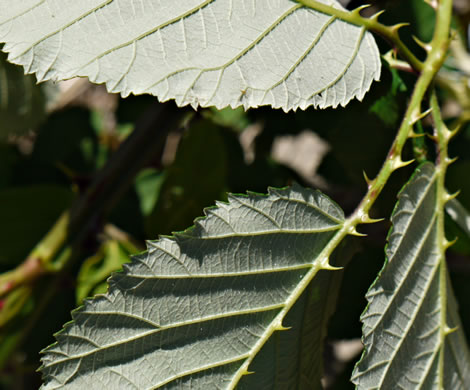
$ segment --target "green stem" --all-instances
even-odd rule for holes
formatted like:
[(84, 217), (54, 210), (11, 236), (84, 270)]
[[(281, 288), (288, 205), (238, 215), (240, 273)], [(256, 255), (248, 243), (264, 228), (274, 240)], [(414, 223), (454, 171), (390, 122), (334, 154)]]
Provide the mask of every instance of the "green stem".
[(436, 204), (437, 226), (437, 235), (439, 250), (439, 259), (440, 263), (439, 272), (439, 277), (440, 281), (439, 286), (440, 306), (440, 345), (441, 345), (439, 357), (439, 388), (444, 389), (444, 349), (445, 337), (452, 332), (447, 323), (447, 293), (448, 289), (447, 282), (447, 270), (445, 253), (447, 249), (451, 244), (446, 240), (445, 233), (445, 204), (454, 197), (449, 195), (445, 188), (445, 177), (448, 166), (453, 162), (448, 156), (448, 144), (454, 133), (448, 130), (442, 119), (437, 97), (434, 90), (431, 97), (431, 106), (435, 129), (434, 138), (438, 147), (438, 152), (436, 172), (437, 176), (437, 200)]
[(367, 193), (355, 212), (348, 220), (354, 228), (357, 224), (370, 221), (368, 214), (372, 206), (384, 187), (393, 171), (407, 164), (401, 160), (401, 155), (405, 142), (409, 137), (414, 135), (413, 128), (414, 124), (422, 118), (421, 107), (421, 103), (427, 91), (443, 64), (450, 42), (450, 26), (452, 11), (452, 0), (443, 0), (438, 7), (436, 26), (433, 39), (431, 43), (431, 49), (423, 65), (423, 70), (416, 83), (410, 102), (399, 130), (390, 150), (386, 161), (376, 178), (368, 183), (369, 188)]
[[(320, 270), (333, 270), (338, 269), (330, 264), (330, 258), (334, 251), (347, 235), (360, 235), (356, 230), (357, 224), (376, 222), (370, 218), (368, 213), (387, 182), (393, 171), (407, 164), (401, 160), (401, 153), (406, 140), (413, 135), (413, 126), (421, 117), (421, 101), (443, 63), (450, 39), (449, 38), (450, 18), (448, 14), (451, 10), (452, 1), (443, 1), (437, 15), (437, 26), (432, 44), (433, 48), (429, 54), (423, 66), (423, 71), (416, 84), (407, 110), (397, 135), (385, 162), (376, 178), (368, 183), (368, 191), (356, 210), (346, 221), (318, 256), (319, 261), (314, 264), (293, 291), (289, 299), (265, 333), (264, 337), (259, 341), (254, 350), (259, 351), (270, 336), (274, 331), (283, 329), (282, 321), (299, 297), (308, 286)], [(249, 356), (238, 370), (233, 383), (237, 383), (242, 376), (248, 374), (248, 368), (253, 358)], [(334, 16), (337, 10), (314, 1), (298, 0), (304, 5), (314, 4), (314, 9), (328, 11), (335, 10)]]
[[(392, 26), (387, 26), (379, 23), (377, 19), (381, 12), (375, 15), (371, 18), (365, 18), (360, 15), (360, 11), (366, 7), (360, 7), (350, 12), (327, 5), (315, 0), (296, 0), (300, 3), (310, 8), (323, 13), (334, 16), (349, 23), (367, 28), (369, 30), (378, 34), (393, 45), (405, 62), (397, 59), (392, 55), (386, 55), (384, 56), (391, 66), (397, 69), (408, 72), (413, 71), (419, 73), (423, 72), (424, 63), (417, 58), (402, 41), (399, 35), (399, 29), (407, 24), (399, 24)], [(455, 80), (442, 72), (434, 77), (439, 86), (447, 90), (454, 95), (462, 107), (464, 112), (459, 119), (459, 125), (470, 121), (470, 101), (467, 88), (466, 77)], [(465, 58), (461, 50), (458, 51), (458, 57), (466, 70), (470, 62), (467, 55)], [(428, 48), (434, 45), (434, 41), (427, 45)], [(454, 42), (454, 47), (458, 44)], [(445, 26), (445, 23), (440, 24)]]
[(0, 275), (0, 298), (4, 297), (20, 286), (33, 283), (38, 278), (44, 274), (52, 271), (51, 262), (65, 243), (67, 236), (67, 229), (69, 222), (69, 212), (64, 212), (44, 238), (41, 240), (31, 252), (23, 263), (13, 270)]
[(349, 23), (367, 28), (369, 30), (375, 32), (383, 37), (387, 40), (393, 43), (399, 53), (417, 72), (421, 72), (424, 65), (409, 49), (400, 38), (398, 30), (406, 24), (400, 24), (393, 26), (386, 26), (378, 22), (379, 13), (371, 18), (365, 18), (360, 15), (360, 11), (365, 7), (360, 7), (350, 12), (313, 0), (296, 0), (300, 3), (307, 7), (325, 14), (334, 16)]
[[(421, 103), (428, 89), (432, 83), (443, 63), (450, 43), (450, 26), (452, 11), (452, 0), (444, 0), (438, 5), (436, 27), (431, 45), (431, 49), (423, 65), (423, 70), (417, 81), (406, 112), (400, 127), (386, 159), (380, 171), (374, 180), (368, 182), (368, 191), (352, 215), (347, 218), (343, 226), (324, 249), (320, 257), (324, 259), (324, 267), (332, 269), (329, 263), (329, 259), (334, 250), (347, 235), (360, 235), (356, 229), (357, 225), (367, 223), (377, 222), (369, 217), (369, 211), (385, 186), (392, 173), (397, 169), (406, 165), (411, 162), (402, 162), (401, 155), (404, 145), (408, 138), (414, 136), (413, 125), (422, 118)], [(300, 0), (306, 4), (311, 1)]]
[(413, 144), (413, 152), (415, 159), (418, 163), (422, 163), (428, 160), (428, 149), (427, 149), (425, 133), (421, 121), (418, 121), (415, 126), (415, 130), (416, 136), (412, 138)]
[(57, 254), (59, 250), (65, 242), (67, 237), (67, 228), (69, 224), (70, 219), (69, 212), (65, 211), (59, 218), (55, 224), (43, 240), (38, 243), (31, 253), (29, 257), (38, 258), (42, 263), (46, 265), (48, 261), (52, 258)]

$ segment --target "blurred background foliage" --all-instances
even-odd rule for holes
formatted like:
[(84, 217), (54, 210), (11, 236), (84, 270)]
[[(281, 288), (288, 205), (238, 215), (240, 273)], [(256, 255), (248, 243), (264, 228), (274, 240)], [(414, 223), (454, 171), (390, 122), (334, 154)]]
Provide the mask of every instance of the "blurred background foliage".
[[(106, 291), (106, 279), (135, 253), (145, 250), (145, 241), (188, 228), (204, 209), (226, 199), (226, 192), (266, 192), (267, 186), (282, 187), (294, 182), (320, 189), (341, 205), (347, 214), (352, 212), (366, 190), (363, 171), (371, 178), (377, 173), (387, 153), (407, 104), (407, 94), (413, 87), (415, 75), (391, 69), (384, 61), (381, 82), (375, 83), (363, 102), (354, 101), (345, 108), (284, 113), (266, 108), (251, 110), (180, 110), (184, 116), (182, 125), (162, 135), (159, 120), (150, 121), (151, 134), (163, 136), (163, 141), (138, 168), (130, 180), (118, 181), (110, 191), (117, 194), (106, 212), (90, 198), (88, 206), (92, 211), (79, 241), (65, 245), (65, 252), (72, 249), (77, 260), (57, 281), (49, 274), (0, 299), (0, 389), (33, 389), (40, 385), (38, 352), (54, 341), (52, 334), (70, 319), (70, 311), (86, 297)], [(110, 162), (112, 156), (119, 156), (122, 146), (139, 123), (153, 113), (160, 104), (151, 96), (133, 96), (123, 99), (81, 79), (59, 84), (36, 85), (34, 76), (23, 76), (23, 70), (6, 62), (5, 55), (0, 54), (0, 272), (8, 272), (21, 264), (64, 212), (79, 202)], [(390, 226), (384, 222), (362, 229), (369, 236), (359, 242), (359, 247), (344, 274), (337, 310), (331, 321), (325, 371), (329, 389), (350, 389), (349, 376), (360, 351), (361, 324), (358, 319), (366, 304), (364, 295), (384, 263), (384, 241)], [(388, 10), (381, 18), (384, 23), (410, 22), (412, 27), (402, 30), (403, 39), (418, 53), (423, 54), (413, 40), (412, 34), (427, 42), (432, 34), (433, 10), (421, 0), (377, 1), (367, 12), (371, 14), (384, 7)], [(458, 245), (449, 251), (449, 267), (467, 337), (470, 333), (470, 261), (470, 239), (450, 218), (447, 225), (449, 238), (459, 237)], [(459, 200), (470, 210), (470, 181), (466, 179), (470, 168), (470, 126), (466, 124), (451, 145), (451, 154), (460, 158), (449, 170), (448, 185), (450, 191), (461, 190)], [(413, 166), (396, 172), (372, 212), (373, 217), (389, 217), (396, 200), (396, 194), (408, 178)], [(443, 95), (449, 123), (457, 117), (451, 96)], [(460, 8), (455, 28), (468, 29), (468, 10)], [(362, 1), (342, 1), (351, 8), (361, 5)], [(413, 146), (408, 145), (405, 158), (413, 158)], [(378, 38), (383, 54), (390, 47)], [(126, 166), (123, 162), (119, 173), (126, 177)], [(349, 343), (346, 354), (340, 352)]]

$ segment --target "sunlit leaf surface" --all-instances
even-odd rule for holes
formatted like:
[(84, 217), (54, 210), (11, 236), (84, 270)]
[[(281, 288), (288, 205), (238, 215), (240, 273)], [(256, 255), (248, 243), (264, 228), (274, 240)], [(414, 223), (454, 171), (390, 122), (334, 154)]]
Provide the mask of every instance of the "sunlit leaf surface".
[[(362, 99), (373, 81), (379, 79), (380, 67), (379, 53), (372, 35), (361, 28), (304, 7), (292, 0), (159, 0), (130, 1), (126, 0), (65, 0), (58, 2), (39, 0), (3, 0), (0, 4), (0, 41), (6, 42), (4, 50), (9, 52), (9, 61), (23, 65), (28, 73), (35, 72), (39, 80), (71, 78), (77, 76), (87, 76), (94, 82), (107, 84), (109, 90), (123, 95), (148, 93), (158, 96), (162, 102), (174, 98), (179, 105), (231, 107), (243, 106), (247, 108), (268, 105), (286, 110), (316, 106), (320, 108), (347, 104), (354, 97)], [(321, 2), (340, 7), (338, 1), (322, 0)]]

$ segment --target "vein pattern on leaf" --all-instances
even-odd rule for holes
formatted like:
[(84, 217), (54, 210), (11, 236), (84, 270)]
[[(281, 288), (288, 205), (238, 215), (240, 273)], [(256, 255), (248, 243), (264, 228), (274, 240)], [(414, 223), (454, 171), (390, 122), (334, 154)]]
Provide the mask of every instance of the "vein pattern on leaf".
[[(237, 107), (242, 105), (246, 108), (267, 105), (288, 110), (300, 108), (304, 109), (311, 105), (322, 108), (330, 106), (345, 105), (354, 97), (361, 99), (380, 74), (380, 61), (378, 49), (372, 36), (361, 28), (304, 7), (291, 0), (207, 0), (163, 1), (92, 0), (55, 2), (48, 0), (0, 2), (0, 41), (6, 42), (4, 50), (9, 52), (9, 60), (25, 67), (28, 73), (35, 72), (39, 80), (71, 78), (77, 76), (89, 77), (92, 82), (105, 83), (109, 90), (123, 95), (148, 93), (158, 96), (161, 101), (175, 98), (178, 105)], [(336, 7), (341, 7), (335, 0), (320, 1)]]
[(239, 371), (244, 363), (252, 360), (267, 340), (280, 328), (285, 314), (282, 310), (297, 300), (313, 275), (327, 265), (318, 256), (344, 222), (343, 210), (320, 193), (296, 186), (283, 190), (270, 189), (269, 195), (230, 196), (228, 204), (220, 203), (214, 208), (206, 210), (207, 217), (196, 221), (195, 226), (187, 231), (149, 243), (147, 252), (136, 257), (132, 263), (110, 279), (108, 293), (90, 301), (73, 313), (74, 321), (56, 336), (59, 342), (45, 350), (42, 371), (45, 377), (44, 389), (69, 388), (175, 388), (210, 389), (233, 388), (241, 376)]
[[(437, 389), (441, 388), (466, 389), (470, 387), (470, 373), (468, 349), (460, 323), (450, 281), (442, 278), (441, 267), (445, 267), (445, 259), (442, 253), (443, 237), (438, 236), (437, 215), (439, 209), (437, 195), (437, 172), (432, 164), (428, 163), (419, 168), (414, 176), (401, 193), (392, 217), (393, 226), (390, 232), (388, 246), (386, 250), (387, 262), (380, 275), (367, 294), (369, 305), (362, 316), (365, 351), (353, 374), (352, 381), (361, 389), (395, 388), (406, 389)], [(458, 330), (446, 336), (444, 332), (447, 326)], [(445, 354), (443, 371), (439, 364), (440, 354)], [(447, 315), (443, 323), (443, 309)]]

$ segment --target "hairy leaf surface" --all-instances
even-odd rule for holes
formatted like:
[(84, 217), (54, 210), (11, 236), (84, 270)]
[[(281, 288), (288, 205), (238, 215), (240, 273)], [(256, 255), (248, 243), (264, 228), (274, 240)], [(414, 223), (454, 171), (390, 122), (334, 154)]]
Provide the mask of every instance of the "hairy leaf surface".
[[(333, 236), (344, 223), (343, 211), (321, 193), (295, 186), (284, 190), (271, 189), (269, 195), (229, 196), (229, 204), (219, 203), (216, 208), (206, 210), (206, 218), (198, 220), (192, 229), (149, 243), (148, 252), (136, 257), (131, 265), (124, 265), (124, 272), (116, 274), (110, 279), (109, 293), (86, 302), (84, 306), (73, 313), (74, 321), (56, 336), (58, 342), (46, 350), (43, 359), (44, 389), (78, 389), (129, 388), (138, 389), (171, 388), (212, 389), (233, 388), (247, 371), (256, 371), (239, 382), (243, 386), (271, 389), (308, 388), (319, 383), (322, 339), (331, 307), (329, 280), (327, 270), (328, 260), (320, 255)], [(266, 353), (270, 360), (277, 356), (283, 367), (273, 367), (263, 359), (250, 363), (265, 350), (262, 345), (276, 353)], [(316, 313), (305, 312), (304, 308), (314, 308)], [(287, 334), (270, 343), (280, 333)], [(309, 293), (304, 292), (310, 280)], [(292, 345), (292, 337), (298, 341)]]
[(470, 357), (458, 315), (456, 303), (447, 273), (444, 255), (444, 237), (439, 233), (438, 224), (437, 172), (432, 164), (428, 163), (418, 168), (417, 172), (401, 193), (392, 217), (393, 227), (389, 236), (389, 242), (386, 252), (388, 262), (367, 294), (369, 305), (362, 317), (365, 351), (353, 374), (353, 382), (361, 389), (470, 389)]
[[(10, 53), (9, 61), (25, 66), (27, 73), (36, 73), (39, 80), (71, 78), (84, 75), (94, 82), (107, 84), (109, 90), (123, 95), (148, 93), (158, 96), (161, 101), (175, 98), (178, 105), (250, 107), (269, 105), (286, 110), (315, 106), (322, 107), (346, 105), (354, 96), (361, 100), (373, 81), (379, 79), (380, 67), (379, 52), (372, 36), (363, 29), (305, 7), (291, 0), (184, 0), (139, 1), (119, 0), (65, 0), (58, 2), (39, 0), (5, 0), (0, 3), (0, 41), (6, 42), (4, 50)], [(320, 1), (340, 8), (339, 3), (333, 0)]]

